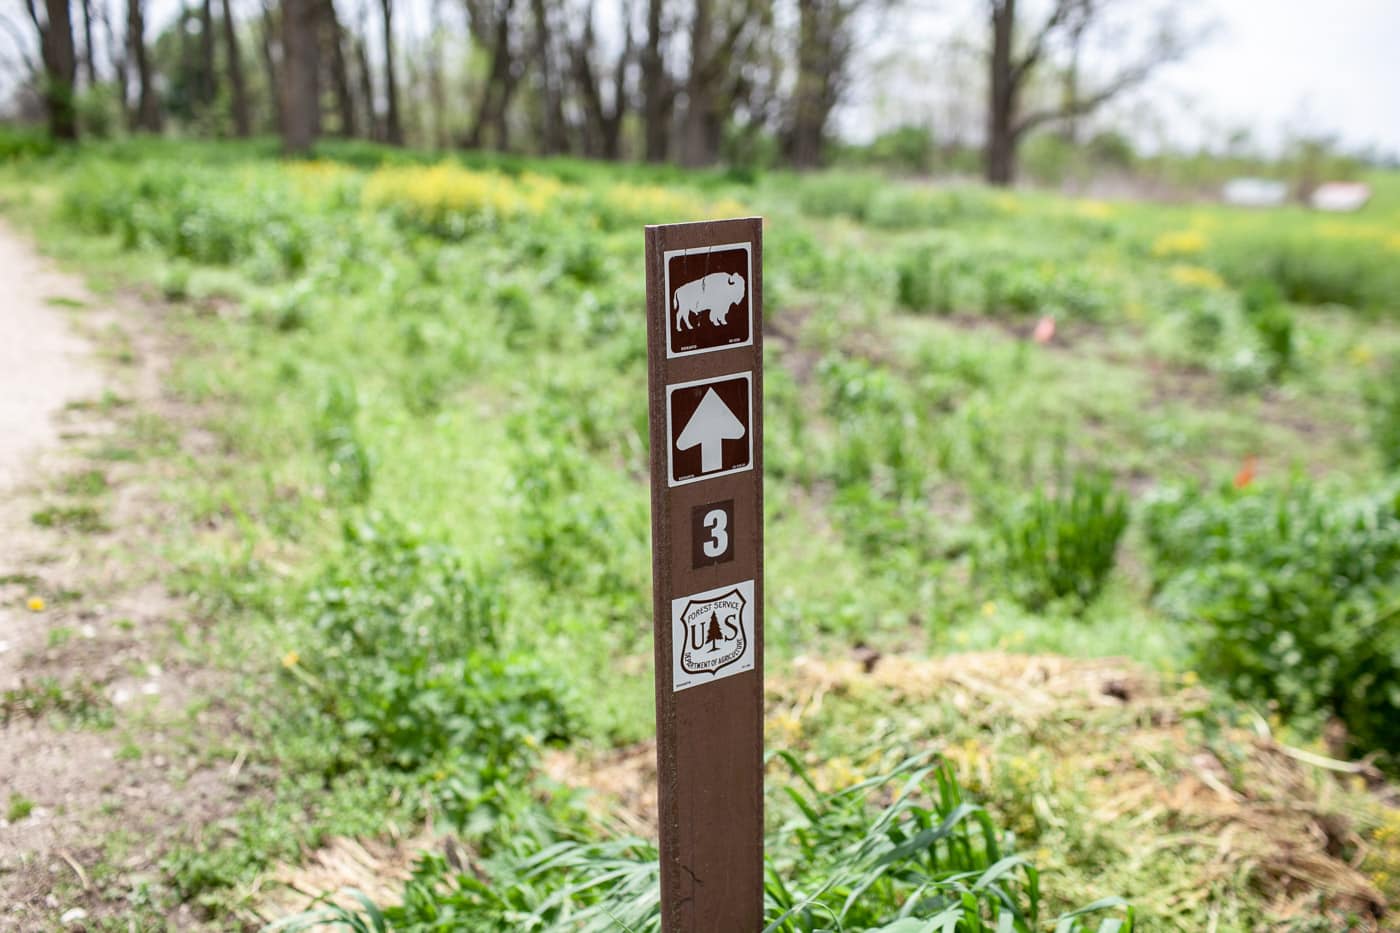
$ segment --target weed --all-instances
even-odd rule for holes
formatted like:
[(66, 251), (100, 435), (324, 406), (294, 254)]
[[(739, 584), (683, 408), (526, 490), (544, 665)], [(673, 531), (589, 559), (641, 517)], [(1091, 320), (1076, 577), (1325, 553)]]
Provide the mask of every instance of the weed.
[(0, 695), (0, 724), (6, 724), (17, 718), (37, 719), (52, 712), (82, 724), (105, 727), (111, 724), (110, 704), (98, 685), (77, 679), (64, 684), (54, 677), (45, 677), (34, 683), (22, 683), (17, 687), (5, 689)]
[(104, 444), (93, 451), (92, 455), (94, 459), (112, 462), (131, 462), (141, 459), (141, 454), (137, 449), (128, 446), (112, 444)]
[(314, 429), (314, 444), (324, 459), (330, 487), (338, 496), (350, 502), (362, 504), (368, 500), (373, 487), (373, 461), (357, 430), (355, 421), (359, 406), (353, 384), (336, 380), (321, 397)]
[(1036, 490), (1010, 510), (992, 512), (995, 523), (990, 556), (984, 557), (984, 565), (997, 567), (1013, 595), (1029, 609), (1042, 609), (1054, 601), (1069, 598), (1086, 607), (1098, 596), (1114, 566), (1118, 543), (1128, 523), (1127, 499), (1115, 489), (1110, 475), (1091, 470), (1078, 470), (1067, 476), (1062, 472), (1057, 488)]
[(1371, 433), (1383, 464), (1389, 470), (1400, 471), (1400, 355), (1383, 368), (1381, 377), (1369, 383), (1365, 393), (1369, 409)]
[(8, 823), (13, 824), (27, 818), (32, 812), (35, 805), (33, 801), (18, 793), (11, 792), (7, 806), (6, 819)]
[(100, 469), (88, 469), (66, 475), (59, 484), (59, 490), (66, 495), (78, 497), (87, 497), (98, 496), (107, 490), (109, 486), (106, 474)]
[(39, 527), (72, 531), (84, 534), (100, 534), (110, 530), (101, 513), (95, 506), (85, 505), (49, 505), (31, 514), (31, 521)]

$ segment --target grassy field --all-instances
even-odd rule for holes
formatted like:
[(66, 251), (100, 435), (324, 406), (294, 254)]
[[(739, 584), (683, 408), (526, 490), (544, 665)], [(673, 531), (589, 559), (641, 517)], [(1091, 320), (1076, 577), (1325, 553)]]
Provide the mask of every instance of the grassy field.
[[(316, 162), (279, 163), (265, 146), (127, 143), (11, 161), (0, 170), (0, 206), (102, 286), (140, 286), (182, 347), (171, 380), (218, 441), (198, 459), (155, 443), (139, 454), (177, 465), (166, 493), (182, 518), (159, 544), (169, 586), (194, 599), (209, 622), (208, 663), (239, 672), (256, 757), (275, 775), (220, 837), (172, 850), (148, 908), (195, 902), (215, 926), (255, 915), (259, 879), (335, 835), (375, 836), (428, 820), (457, 843), (426, 853), (390, 918), (401, 929), (646, 929), (656, 925), (643, 790), (652, 714), (642, 224), (758, 213), (765, 218), (771, 920), (775, 929), (954, 929), (1044, 929), (1060, 913), (1122, 895), (1058, 929), (1380, 929), (1386, 904), (1400, 910), (1400, 817), (1384, 779), (1338, 766), (1363, 755), (1393, 770), (1400, 728), (1400, 177), (1376, 177), (1377, 199), (1357, 216), (1067, 200), (1050, 194), (925, 186), (843, 174), (749, 176), (485, 157), (455, 160), (330, 145)], [(601, 774), (621, 762), (627, 791), (598, 801)]]

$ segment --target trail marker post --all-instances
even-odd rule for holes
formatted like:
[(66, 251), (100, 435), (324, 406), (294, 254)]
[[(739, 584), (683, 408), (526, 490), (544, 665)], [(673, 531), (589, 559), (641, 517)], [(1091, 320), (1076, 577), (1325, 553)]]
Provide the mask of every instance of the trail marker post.
[(662, 921), (664, 933), (757, 933), (763, 926), (763, 633), (761, 218), (647, 227), (646, 238), (655, 656)]

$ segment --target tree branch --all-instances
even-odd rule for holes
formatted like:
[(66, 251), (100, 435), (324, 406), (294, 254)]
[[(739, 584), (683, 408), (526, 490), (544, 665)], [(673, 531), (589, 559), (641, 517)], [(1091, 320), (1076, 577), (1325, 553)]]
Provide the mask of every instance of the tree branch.
[(1012, 86), (1019, 86), (1029, 72), (1040, 60), (1052, 35), (1077, 11), (1085, 11), (1092, 6), (1092, 0), (1057, 0), (1050, 15), (1032, 40), (1020, 61), (1013, 64), (1011, 75)]
[(1044, 109), (1028, 113), (1016, 122), (1012, 129), (1013, 135), (1019, 137), (1040, 126), (1068, 118), (1087, 115), (1113, 98), (1146, 80), (1154, 69), (1166, 60), (1155, 59), (1150, 62), (1145, 62), (1120, 74), (1117, 78), (1095, 93), (1067, 102), (1060, 107)]
[(20, 29), (8, 16), (0, 15), (0, 23), (11, 37), (20, 58), (21, 63), (28, 72), (36, 74), (40, 65), (30, 56), (29, 45)]

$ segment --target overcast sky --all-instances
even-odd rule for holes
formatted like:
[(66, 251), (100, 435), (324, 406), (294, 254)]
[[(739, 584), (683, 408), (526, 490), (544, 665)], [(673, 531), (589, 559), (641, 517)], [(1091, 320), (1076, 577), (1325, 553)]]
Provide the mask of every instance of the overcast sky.
[(1161, 81), (1166, 88), (1194, 97), (1201, 114), (1228, 124), (1251, 125), (1266, 137), (1286, 126), (1337, 133), (1353, 146), (1375, 144), (1400, 155), (1400, 0), (1210, 0), (1202, 4), (1221, 23), (1221, 34)]
[[(1176, 6), (1193, 24), (1211, 24), (1207, 39), (1183, 61), (1163, 71), (1131, 99), (1116, 104), (1109, 122), (1130, 128), (1139, 141), (1161, 140), (1191, 147), (1204, 140), (1218, 145), (1232, 129), (1248, 128), (1259, 145), (1271, 152), (1286, 135), (1336, 134), (1348, 148), (1375, 146), (1400, 156), (1400, 0), (1185, 0)], [(850, 105), (839, 115), (842, 132), (857, 139), (912, 119), (926, 119), (940, 135), (957, 119), (981, 121), (980, 115), (950, 111), (948, 104), (926, 103), (954, 84), (981, 80), (981, 63), (951, 61), (945, 45), (950, 35), (975, 36), (986, 16), (983, 0), (912, 0), (915, 6), (886, 19), (876, 46), (902, 60), (885, 68), (878, 80), (858, 82)], [(1041, 17), (1050, 0), (1022, 0), (1027, 29)], [(1144, 0), (1138, 5), (1126, 2), (1118, 5), (1127, 20), (1163, 3)]]

